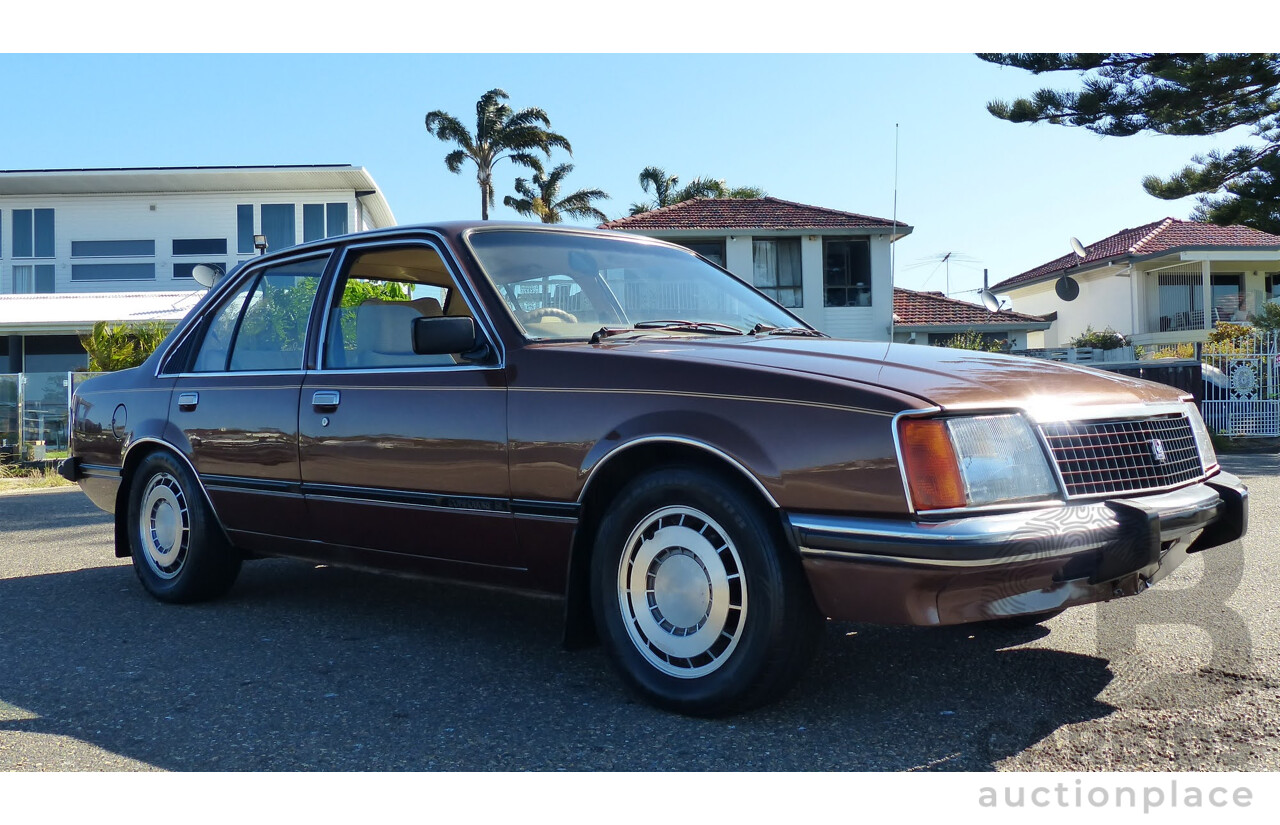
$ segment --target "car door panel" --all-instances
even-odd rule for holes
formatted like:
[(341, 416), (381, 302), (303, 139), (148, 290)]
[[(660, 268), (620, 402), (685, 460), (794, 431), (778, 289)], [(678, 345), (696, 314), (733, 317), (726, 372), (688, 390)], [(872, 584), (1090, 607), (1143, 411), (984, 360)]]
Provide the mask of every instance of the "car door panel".
[(328, 258), (327, 254), (281, 262), (258, 272), (246, 271), (239, 286), (209, 316), (188, 368), (178, 375), (170, 399), (169, 419), (172, 428), (181, 434), (183, 445), (225, 529), (232, 533), (310, 537), (298, 463), (298, 404), (306, 364), (305, 353), (311, 312)]
[(452, 273), (432, 244), (363, 247), (349, 251), (338, 273), (320, 346), (321, 368), (305, 377), (298, 409), (301, 480), (312, 528), (333, 545), (483, 565), (522, 568), (515, 544), (515, 529), (510, 508), (505, 376), (497, 361), (474, 364), (450, 355), (424, 355), (413, 352), (412, 329), (416, 318), (470, 314)]

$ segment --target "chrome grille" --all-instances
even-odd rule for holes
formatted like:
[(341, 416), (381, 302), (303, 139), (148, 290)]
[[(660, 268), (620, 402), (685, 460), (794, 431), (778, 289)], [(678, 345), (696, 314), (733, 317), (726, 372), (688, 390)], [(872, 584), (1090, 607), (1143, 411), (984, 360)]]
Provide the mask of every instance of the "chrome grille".
[(1143, 419), (1055, 422), (1040, 425), (1065, 484), (1068, 495), (1072, 497), (1158, 489), (1192, 481), (1204, 475), (1190, 423), (1184, 415), (1172, 415)]

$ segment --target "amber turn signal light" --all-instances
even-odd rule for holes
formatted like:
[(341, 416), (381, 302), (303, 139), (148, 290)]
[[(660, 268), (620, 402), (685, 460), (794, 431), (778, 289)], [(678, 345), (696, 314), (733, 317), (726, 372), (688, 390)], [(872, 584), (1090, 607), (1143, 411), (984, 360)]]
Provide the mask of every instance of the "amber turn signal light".
[(963, 507), (967, 503), (964, 484), (946, 422), (934, 419), (905, 419), (901, 420), (899, 430), (903, 461), (913, 503), (917, 510), (931, 510)]

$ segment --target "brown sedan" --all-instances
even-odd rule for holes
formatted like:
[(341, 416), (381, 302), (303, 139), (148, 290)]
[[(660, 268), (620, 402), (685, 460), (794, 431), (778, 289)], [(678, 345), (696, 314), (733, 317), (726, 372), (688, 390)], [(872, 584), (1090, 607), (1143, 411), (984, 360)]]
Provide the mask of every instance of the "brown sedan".
[(1141, 592), (1193, 553), (1236, 540), (1247, 526), (1247, 490), (1220, 467), (1192, 400), (1171, 388), (1080, 368), (948, 349), (829, 339), (730, 274), (676, 245), (595, 231), (469, 223), (377, 231), (301, 246), (256, 259), (215, 286), (143, 367), (86, 381), (74, 397), (72, 454), (62, 471), (116, 519), (116, 554), (131, 557), (142, 586), (161, 601), (188, 602), (220, 596), (232, 586), (243, 559), (267, 555), (455, 578), (564, 595), (567, 641), (602, 638), (625, 680), (652, 702), (690, 714), (726, 713), (769, 701), (790, 686), (814, 650), (823, 618), (918, 625), (1043, 620), (1067, 607)]

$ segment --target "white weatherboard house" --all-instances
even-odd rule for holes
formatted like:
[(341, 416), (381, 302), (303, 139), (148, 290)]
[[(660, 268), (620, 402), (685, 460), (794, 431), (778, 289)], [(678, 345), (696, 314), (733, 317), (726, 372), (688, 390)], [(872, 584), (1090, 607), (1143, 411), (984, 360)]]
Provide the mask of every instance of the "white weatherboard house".
[[(1109, 327), (1142, 345), (1203, 341), (1217, 322), (1243, 322), (1265, 302), (1280, 298), (1280, 237), (1241, 226), (1222, 226), (1169, 218), (1122, 231), (1087, 245), (1085, 258), (1069, 253), (994, 285), (992, 291), (1009, 295), (1018, 312), (1057, 318), (1040, 341), (1033, 332), (1030, 347), (1060, 348), (1091, 325), (1096, 331)], [(1079, 296), (1066, 302), (1055, 293), (1055, 284), (1065, 273), (1079, 284)]]
[(88, 360), (77, 338), (97, 321), (177, 320), (195, 303), (203, 289), (191, 276), (196, 264), (209, 264), (224, 272), (257, 254), (253, 236), (264, 235), (271, 251), (330, 236), (393, 225), (395, 220), (385, 199), (367, 170), (349, 165), (294, 165), (278, 166), (141, 168), (0, 171), (0, 373), (64, 371), (84, 366)]
[(684, 245), (752, 284), (820, 330), (836, 337), (888, 341), (892, 331), (894, 295), (890, 265), (890, 244), (912, 232), (912, 228), (901, 222), (766, 197), (755, 199), (695, 199), (608, 222), (602, 228), (649, 236)]

